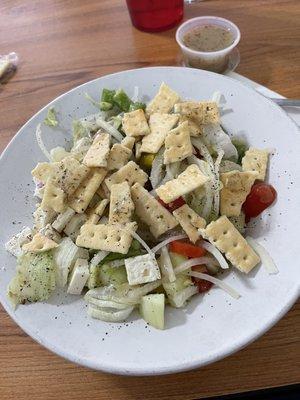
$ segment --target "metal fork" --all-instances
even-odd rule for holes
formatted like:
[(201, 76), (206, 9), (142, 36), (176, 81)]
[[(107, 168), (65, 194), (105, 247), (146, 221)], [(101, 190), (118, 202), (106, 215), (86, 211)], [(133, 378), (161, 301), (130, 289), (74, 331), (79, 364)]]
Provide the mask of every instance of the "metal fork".
[(296, 107), (300, 107), (300, 99), (285, 99), (275, 98), (271, 98), (271, 100), (275, 102), (277, 104), (283, 107), (289, 106)]

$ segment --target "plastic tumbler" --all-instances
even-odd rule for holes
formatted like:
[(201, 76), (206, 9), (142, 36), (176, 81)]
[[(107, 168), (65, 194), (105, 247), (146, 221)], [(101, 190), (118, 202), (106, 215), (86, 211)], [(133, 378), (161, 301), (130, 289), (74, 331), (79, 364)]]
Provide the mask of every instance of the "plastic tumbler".
[(133, 25), (140, 30), (150, 32), (158, 32), (172, 28), (180, 22), (183, 16), (183, 6), (184, 0), (126, 0), (131, 20)]

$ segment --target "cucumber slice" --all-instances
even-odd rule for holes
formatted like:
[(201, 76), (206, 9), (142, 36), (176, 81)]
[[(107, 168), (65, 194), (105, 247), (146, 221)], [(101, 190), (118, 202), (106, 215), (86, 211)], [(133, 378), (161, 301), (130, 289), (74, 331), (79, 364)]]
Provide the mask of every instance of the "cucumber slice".
[(87, 283), (88, 290), (89, 289), (93, 289), (98, 287), (101, 286), (101, 283), (99, 275), (99, 268), (97, 265), (93, 265), (91, 264), (89, 268), (89, 277)]
[(111, 284), (112, 285), (117, 288), (118, 287), (122, 284), (127, 282), (127, 275), (126, 270), (124, 266), (116, 267), (112, 267), (108, 264), (104, 264), (104, 265), (98, 267), (99, 271), (99, 278), (102, 285), (107, 286)]
[(147, 322), (152, 326), (158, 329), (164, 329), (164, 316), (165, 302), (165, 298), (164, 294), (152, 294), (143, 296), (141, 301), (140, 308), (140, 313), (143, 319)]

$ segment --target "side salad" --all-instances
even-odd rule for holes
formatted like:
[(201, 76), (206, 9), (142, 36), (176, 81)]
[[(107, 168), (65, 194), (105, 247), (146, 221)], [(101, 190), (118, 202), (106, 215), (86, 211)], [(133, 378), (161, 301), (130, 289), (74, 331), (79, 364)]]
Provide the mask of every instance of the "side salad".
[[(57, 287), (64, 287), (69, 294), (83, 296), (88, 305), (88, 316), (107, 322), (125, 321), (136, 308), (147, 323), (158, 329), (164, 329), (166, 304), (172, 307), (183, 308), (191, 297), (217, 286), (238, 300), (240, 294), (219, 278), (223, 270), (236, 268), (246, 275), (262, 261), (270, 273), (276, 273), (277, 269), (265, 249), (250, 237), (244, 237), (247, 222), (258, 215), (273, 203), (276, 197), (276, 189), (264, 182), (269, 158), (269, 151), (251, 147), (231, 137), (222, 127), (221, 116), (226, 103), (224, 98), (218, 91), (208, 101), (195, 101), (183, 99), (163, 82), (157, 94), (147, 105), (140, 101), (138, 87), (131, 98), (122, 90), (103, 89), (100, 101), (85, 95), (99, 111), (72, 122), (72, 143), (70, 148), (57, 147), (48, 151), (42, 140), (42, 123), (36, 129), (37, 142), (48, 161), (38, 163), (31, 173), (35, 184), (34, 196), (37, 200), (33, 226), (24, 228), (7, 242), (6, 249), (17, 258), (17, 273), (8, 286), (8, 297), (13, 305), (47, 300)], [(44, 124), (59, 130), (59, 124), (55, 110), (52, 106), (48, 111)]]

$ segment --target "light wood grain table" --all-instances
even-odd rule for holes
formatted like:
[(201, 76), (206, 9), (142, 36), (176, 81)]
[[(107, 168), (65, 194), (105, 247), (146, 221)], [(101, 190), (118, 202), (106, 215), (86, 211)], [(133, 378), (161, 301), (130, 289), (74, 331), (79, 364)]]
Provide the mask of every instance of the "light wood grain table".
[[(58, 95), (84, 82), (115, 71), (155, 65), (176, 65), (178, 61), (178, 51), (174, 38), (175, 29), (155, 35), (137, 31), (131, 26), (124, 0), (1, 0), (0, 5), (0, 54), (15, 51), (20, 55), (19, 71), (0, 93), (0, 152), (19, 128), (38, 110)], [(261, 338), (233, 356), (197, 371), (161, 377), (120, 377), (92, 371), (72, 364), (49, 352), (34, 342), (10, 319), (2, 308), (0, 311), (0, 400), (81, 399), (193, 399), (296, 383), (300, 381), (300, 373), (296, 366), (299, 361), (299, 347), (300, 309), (299, 302), (277, 325)], [(300, 1), (258, 0), (211, 0), (189, 6), (184, 18), (200, 15), (218, 15), (232, 20), (241, 28), (242, 38), (240, 45), (241, 61), (238, 72), (288, 97), (300, 97)]]

